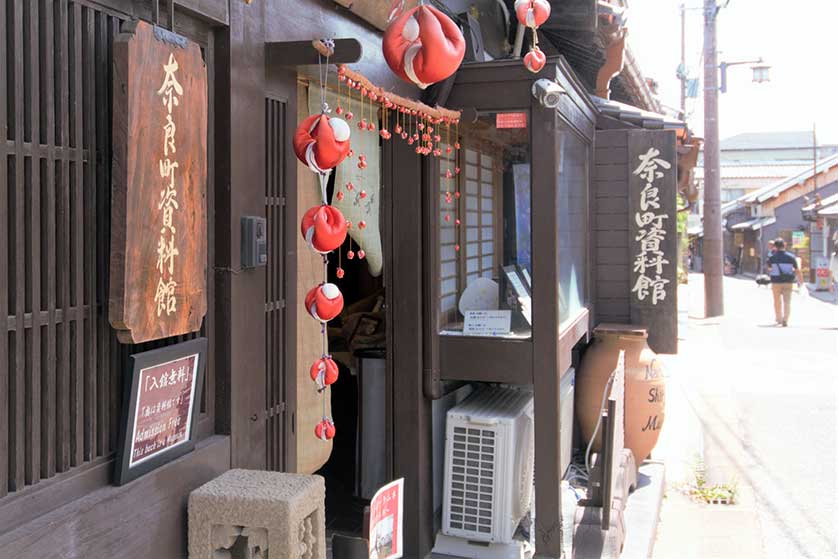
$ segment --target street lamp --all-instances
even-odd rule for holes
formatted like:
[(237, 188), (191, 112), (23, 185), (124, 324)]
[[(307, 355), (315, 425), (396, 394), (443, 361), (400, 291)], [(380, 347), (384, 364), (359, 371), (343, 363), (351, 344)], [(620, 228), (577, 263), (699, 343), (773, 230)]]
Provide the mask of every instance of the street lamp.
[(770, 66), (763, 64), (763, 60), (760, 56), (760, 59), (747, 61), (721, 62), (719, 65), (721, 76), (721, 84), (719, 89), (721, 93), (725, 93), (727, 90), (727, 67), (746, 64), (755, 64), (752, 67), (753, 76), (752, 81), (756, 83), (769, 82), (769, 72)]

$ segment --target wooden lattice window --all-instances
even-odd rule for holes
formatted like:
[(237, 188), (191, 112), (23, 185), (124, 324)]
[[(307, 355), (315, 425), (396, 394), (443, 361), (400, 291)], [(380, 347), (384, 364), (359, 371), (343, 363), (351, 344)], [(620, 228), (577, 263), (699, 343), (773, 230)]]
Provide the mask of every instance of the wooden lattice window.
[[(0, 497), (19, 493), (45, 479), (87, 471), (112, 459), (117, 444), (122, 398), (122, 378), (130, 354), (179, 341), (185, 337), (135, 346), (119, 344), (108, 321), (108, 277), (110, 242), (112, 47), (121, 19), (84, 3), (65, 0), (6, 0), (0, 4), (0, 94), (0, 296)], [(198, 433), (211, 431), (213, 360), (210, 348)], [(208, 308), (213, 309), (213, 282), (209, 280)], [(212, 340), (210, 320), (206, 320), (202, 332)], [(214, 261), (210, 234), (209, 262)]]

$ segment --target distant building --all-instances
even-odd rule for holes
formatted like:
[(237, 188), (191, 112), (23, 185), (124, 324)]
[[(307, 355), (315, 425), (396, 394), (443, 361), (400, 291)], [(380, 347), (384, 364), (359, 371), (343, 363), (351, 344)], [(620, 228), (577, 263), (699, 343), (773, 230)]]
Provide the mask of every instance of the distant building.
[[(759, 189), (723, 206), (722, 211), (725, 227), (725, 255), (737, 263), (737, 271), (748, 274), (760, 273), (770, 248), (769, 242), (779, 236), (785, 239), (790, 251), (801, 258), (804, 275), (812, 280), (819, 259), (828, 255), (828, 242), (829, 230), (825, 219), (838, 195), (838, 152), (819, 161), (816, 173), (811, 164), (802, 172)], [(826, 211), (823, 215), (815, 210)]]
[[(721, 200), (723, 204), (735, 200), (760, 188), (776, 183), (782, 179), (799, 174), (812, 167), (813, 155), (813, 135), (811, 131), (745, 133), (721, 140), (720, 148)], [(818, 145), (818, 160), (838, 153), (838, 143)], [(704, 177), (702, 153), (695, 171), (695, 178), (699, 189), (703, 194), (703, 181)], [(703, 216), (703, 210), (699, 207), (696, 212)]]

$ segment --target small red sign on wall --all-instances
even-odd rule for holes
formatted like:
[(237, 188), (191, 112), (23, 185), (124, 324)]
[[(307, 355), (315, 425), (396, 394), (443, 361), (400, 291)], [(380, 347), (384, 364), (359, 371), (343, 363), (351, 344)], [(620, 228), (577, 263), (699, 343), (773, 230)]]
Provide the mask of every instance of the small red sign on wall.
[(498, 113), (496, 116), (496, 129), (508, 129), (527, 128), (527, 113), (523, 112), (516, 112), (514, 113)]

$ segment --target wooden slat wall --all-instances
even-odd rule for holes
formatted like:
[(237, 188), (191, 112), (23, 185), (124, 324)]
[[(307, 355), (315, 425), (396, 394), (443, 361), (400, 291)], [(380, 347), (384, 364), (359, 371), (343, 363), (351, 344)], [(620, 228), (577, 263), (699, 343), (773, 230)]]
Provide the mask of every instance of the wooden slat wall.
[[(112, 456), (117, 444), (123, 388), (121, 380), (131, 354), (191, 338), (195, 335), (134, 346), (118, 344), (107, 318), (110, 218), (112, 44), (121, 20), (84, 2), (65, 0), (0, 0), (0, 27), (5, 33), (0, 43), (0, 231), (0, 498), (81, 466)], [(214, 360), (209, 357), (198, 432), (205, 436), (213, 432), (213, 404)], [(209, 308), (214, 308), (213, 267), (208, 264)], [(210, 337), (210, 357), (213, 353), (211, 313), (200, 334)], [(204, 44), (211, 74), (212, 44)], [(211, 187), (213, 172), (210, 164), (208, 200), (212, 200)], [(209, 250), (209, 263), (214, 262), (214, 250)], [(210, 88), (210, 117), (214, 97)]]
[(595, 264), (595, 323), (607, 322), (628, 323), (630, 319), (629, 300), (630, 287), (628, 233), (628, 145), (627, 132), (623, 130), (596, 131), (594, 161), (593, 225)]
[(278, 471), (284, 470), (286, 466), (285, 445), (285, 418), (284, 407), (287, 400), (285, 392), (285, 366), (284, 343), (286, 331), (286, 309), (285, 238), (286, 219), (285, 164), (284, 156), (285, 152), (286, 104), (280, 100), (269, 98), (265, 102), (266, 150), (266, 185), (265, 198), (267, 222), (268, 256), (265, 316), (266, 322), (266, 399), (267, 469)]

